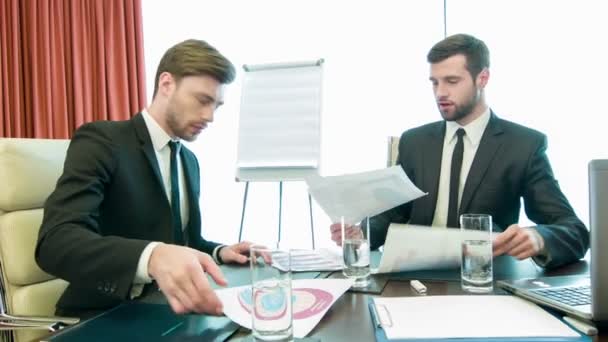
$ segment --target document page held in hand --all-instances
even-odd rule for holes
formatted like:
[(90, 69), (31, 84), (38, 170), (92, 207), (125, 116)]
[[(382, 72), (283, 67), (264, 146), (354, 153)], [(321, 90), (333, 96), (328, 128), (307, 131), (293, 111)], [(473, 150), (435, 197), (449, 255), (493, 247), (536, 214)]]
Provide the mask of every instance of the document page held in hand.
[(461, 255), (461, 242), (464, 238), (477, 240), (476, 236), (483, 236), (484, 233), (477, 231), (462, 231), (458, 229), (442, 227), (433, 227), (391, 223), (387, 235), (380, 264), (376, 273), (387, 273), (422, 270), (446, 269), (459, 267)]
[(316, 175), (307, 178), (308, 191), (334, 223), (340, 222), (343, 215), (346, 223), (351, 224), (359, 223), (365, 216), (373, 216), (392, 208), (427, 195), (414, 185), (399, 165), (393, 167), (361, 173), (324, 177)]

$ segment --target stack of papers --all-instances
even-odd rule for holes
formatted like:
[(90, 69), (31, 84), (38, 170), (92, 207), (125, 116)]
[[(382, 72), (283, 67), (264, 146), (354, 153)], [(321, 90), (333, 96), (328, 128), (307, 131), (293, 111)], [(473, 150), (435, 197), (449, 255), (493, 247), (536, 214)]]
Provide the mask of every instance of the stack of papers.
[(356, 224), (368, 216), (374, 216), (394, 207), (426, 195), (412, 183), (403, 170), (401, 166), (394, 166), (389, 168), (374, 171), (338, 176), (322, 177), (317, 175), (307, 178), (308, 191), (334, 223), (341, 222), (341, 216), (347, 224)]
[[(340, 255), (327, 249), (321, 249), (317, 250), (291, 250), (291, 261), (290, 266), (292, 272), (321, 271), (332, 271), (341, 270), (343, 266), (342, 260)], [(281, 270), (287, 270), (288, 260), (285, 258), (279, 258), (275, 257), (273, 260), (273, 266)]]

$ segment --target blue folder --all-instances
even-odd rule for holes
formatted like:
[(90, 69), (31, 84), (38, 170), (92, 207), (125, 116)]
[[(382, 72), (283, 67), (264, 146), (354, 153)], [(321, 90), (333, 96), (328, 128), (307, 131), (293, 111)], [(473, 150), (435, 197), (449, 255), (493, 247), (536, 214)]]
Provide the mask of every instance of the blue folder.
[[(469, 342), (467, 341), (475, 342), (486, 341), (495, 342), (518, 341), (547, 342), (592, 342), (591, 337), (582, 334), (578, 337), (531, 337), (519, 338), (515, 337), (503, 338), (504, 337), (496, 338), (436, 338), (414, 339), (408, 339), (390, 340), (388, 339), (384, 330), (376, 317), (374, 306), (373, 298), (368, 298), (368, 305), (370, 312), (372, 326), (374, 330), (374, 334), (377, 342), (390, 341), (403, 341), (412, 342), (416, 341), (425, 342), (455, 342), (453, 341), (462, 342)], [(549, 311), (552, 314), (561, 319), (561, 317)]]

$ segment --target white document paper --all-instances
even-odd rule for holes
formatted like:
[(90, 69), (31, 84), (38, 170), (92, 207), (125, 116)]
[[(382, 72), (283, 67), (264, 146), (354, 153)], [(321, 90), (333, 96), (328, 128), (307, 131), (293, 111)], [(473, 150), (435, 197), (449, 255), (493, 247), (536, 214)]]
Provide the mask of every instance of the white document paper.
[(576, 337), (581, 336), (558, 319), (539, 307), (535, 304), (513, 296), (500, 296), (488, 295), (484, 296), (467, 295), (463, 296), (446, 296), (374, 298), (378, 318), (389, 340), (394, 339), (455, 338), (484, 338), (499, 337), (503, 338), (542, 337)]
[(456, 268), (460, 266), (461, 250), (461, 242), (464, 238), (471, 239), (485, 238), (487, 233), (476, 231), (466, 231), (462, 233), (460, 229), (399, 224), (392, 223), (389, 227), (380, 264), (376, 273), (387, 273), (409, 271)]
[[(335, 301), (347, 291), (352, 285), (355, 279), (303, 279), (299, 280), (292, 280), (292, 293), (293, 329), (294, 337), (299, 338), (305, 337), (318, 323)], [(224, 311), (225, 315), (238, 324), (246, 328), (251, 329), (252, 325), (251, 318), (251, 286), (242, 286), (240, 287), (228, 288), (217, 290), (216, 292), (224, 307)]]
[(308, 191), (334, 223), (340, 222), (343, 215), (347, 224), (354, 224), (360, 222), (364, 217), (376, 215), (394, 207), (426, 195), (412, 183), (400, 166), (394, 166), (389, 168), (361, 173), (336, 176), (323, 177), (316, 175), (307, 178)]

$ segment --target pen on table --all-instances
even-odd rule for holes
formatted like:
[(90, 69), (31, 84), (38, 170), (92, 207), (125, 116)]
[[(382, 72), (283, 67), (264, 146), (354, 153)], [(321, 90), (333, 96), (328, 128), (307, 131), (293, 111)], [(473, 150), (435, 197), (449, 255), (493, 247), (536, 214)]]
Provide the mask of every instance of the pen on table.
[(565, 321), (581, 332), (588, 336), (595, 335), (599, 332), (598, 331), (596, 327), (590, 324), (574, 318), (569, 316), (564, 316), (563, 319)]
[(375, 328), (380, 328), (381, 326), (380, 319), (379, 319), (375, 303), (371, 303), (370, 306), (371, 310), (372, 321), (374, 325)]
[(421, 282), (418, 280), (411, 280), (410, 283), (411, 286), (417, 293), (422, 294), (426, 294), (427, 290), (426, 286)]

